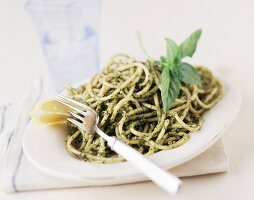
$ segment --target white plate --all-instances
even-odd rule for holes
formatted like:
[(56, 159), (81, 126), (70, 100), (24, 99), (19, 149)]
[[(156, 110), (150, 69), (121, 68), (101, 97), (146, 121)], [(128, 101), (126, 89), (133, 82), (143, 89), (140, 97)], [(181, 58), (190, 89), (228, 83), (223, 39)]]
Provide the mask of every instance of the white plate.
[[(130, 164), (127, 162), (111, 164), (98, 164), (80, 161), (71, 156), (66, 149), (65, 144), (66, 135), (62, 129), (58, 127), (50, 127), (41, 125), (33, 121), (31, 121), (26, 130), (23, 139), (23, 145), (24, 151), (28, 159), (38, 168), (51, 175), (70, 180), (84, 180), (82, 181), (92, 180), (90, 185), (99, 185), (112, 184), (112, 182), (122, 183), (125, 182), (133, 182), (138, 176), (140, 180), (144, 179), (143, 175)], [(223, 80), (225, 88), (225, 95), (216, 105), (204, 115), (204, 124), (200, 131), (190, 134), (190, 140), (181, 146), (171, 150), (161, 151), (149, 157), (150, 159), (165, 169), (169, 169), (190, 160), (203, 152), (214, 144), (219, 138), (228, 126), (232, 123), (238, 112), (241, 104), (241, 96), (239, 90), (229, 80)]]

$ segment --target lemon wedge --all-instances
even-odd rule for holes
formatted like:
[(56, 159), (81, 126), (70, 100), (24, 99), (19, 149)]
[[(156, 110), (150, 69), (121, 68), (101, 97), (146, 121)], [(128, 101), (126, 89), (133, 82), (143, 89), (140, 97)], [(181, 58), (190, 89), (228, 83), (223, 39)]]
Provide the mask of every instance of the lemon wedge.
[(50, 99), (45, 101), (44, 101), (37, 104), (31, 112), (30, 115), (31, 118), (36, 120), (37, 121), (44, 124), (57, 124), (66, 122), (67, 117), (69, 116), (68, 112), (70, 109), (64, 105), (52, 99)]

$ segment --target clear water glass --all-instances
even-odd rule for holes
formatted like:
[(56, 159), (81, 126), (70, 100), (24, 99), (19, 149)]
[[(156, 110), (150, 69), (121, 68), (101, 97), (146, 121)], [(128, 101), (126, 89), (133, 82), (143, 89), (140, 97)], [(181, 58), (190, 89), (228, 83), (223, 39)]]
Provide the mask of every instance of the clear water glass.
[(32, 18), (38, 32), (44, 54), (48, 63), (49, 69), (56, 91), (59, 92), (63, 90), (64, 84), (74, 84), (84, 80), (90, 77), (98, 71), (99, 67), (99, 51), (98, 47), (99, 37), (99, 24), (101, 0), (31, 0), (27, 2), (25, 6)]

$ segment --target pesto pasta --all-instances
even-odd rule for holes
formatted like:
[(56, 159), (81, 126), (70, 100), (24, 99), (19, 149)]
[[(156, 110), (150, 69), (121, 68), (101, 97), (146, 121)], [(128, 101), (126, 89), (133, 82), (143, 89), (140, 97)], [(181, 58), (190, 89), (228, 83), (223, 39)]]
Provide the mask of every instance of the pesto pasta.
[[(223, 95), (223, 87), (220, 81), (205, 67), (195, 67), (201, 79), (201, 84), (197, 85), (188, 85), (181, 82), (180, 93), (170, 109), (166, 112), (163, 108), (160, 92), (161, 68), (155, 64), (148, 61), (142, 62), (136, 59), (122, 54), (114, 55), (106, 67), (85, 84), (75, 88), (69, 86), (65, 86), (68, 96), (93, 108), (98, 114), (100, 118), (98, 126), (102, 131), (111, 136), (115, 136), (140, 152), (148, 156), (162, 150), (167, 150), (178, 147), (188, 141), (190, 132), (198, 131), (201, 127), (203, 121), (202, 116), (204, 112), (214, 106)], [(83, 160), (92, 162), (109, 163), (124, 161), (124, 159), (118, 155), (108, 147), (105, 140), (97, 134), (92, 132), (86, 132), (76, 127), (72, 124), (68, 124), (67, 148), (70, 153), (76, 157)]]

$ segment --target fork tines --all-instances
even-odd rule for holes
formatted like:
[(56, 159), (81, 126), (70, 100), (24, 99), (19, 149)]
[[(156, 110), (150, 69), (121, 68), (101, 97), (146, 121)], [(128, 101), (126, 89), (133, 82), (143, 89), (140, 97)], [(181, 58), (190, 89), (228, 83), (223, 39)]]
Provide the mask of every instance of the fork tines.
[(62, 95), (56, 95), (61, 99), (63, 99), (67, 101), (67, 102), (71, 102), (72, 104), (80, 107), (86, 110), (93, 110), (88, 106), (87, 106), (84, 104), (70, 98)]
[(74, 110), (78, 113), (83, 114), (81, 115), (85, 115), (85, 112), (80, 109), (79, 109), (76, 107), (75, 107), (64, 101), (59, 99), (56, 99), (54, 100), (60, 103), (73, 110)]

